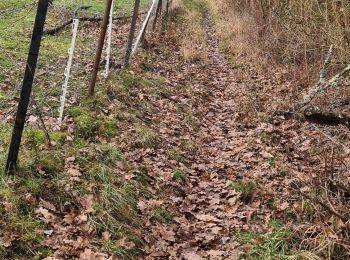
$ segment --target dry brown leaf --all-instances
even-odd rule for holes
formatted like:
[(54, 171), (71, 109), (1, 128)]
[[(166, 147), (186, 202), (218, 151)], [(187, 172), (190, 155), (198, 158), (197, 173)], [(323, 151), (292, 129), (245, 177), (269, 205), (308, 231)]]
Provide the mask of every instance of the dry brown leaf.
[(192, 252), (187, 252), (183, 255), (184, 259), (189, 260), (203, 260), (204, 258), (197, 254), (198, 253)]
[(87, 248), (80, 254), (79, 259), (82, 260), (95, 260), (95, 254), (91, 249)]
[(171, 242), (175, 242), (176, 240), (175, 236), (176, 236), (175, 232), (171, 230), (166, 229), (166, 227), (160, 227), (160, 235), (166, 240)]
[(103, 231), (105, 232), (102, 232), (102, 237), (107, 240), (111, 238), (111, 233), (107, 231)]
[(75, 168), (69, 168), (67, 171), (69, 175), (71, 175), (73, 177), (80, 177), (82, 175), (80, 170), (79, 170)]
[(63, 219), (64, 222), (70, 225), (74, 222), (75, 217), (71, 212), (70, 214), (66, 214)]
[(11, 246), (13, 241), (15, 241), (18, 237), (18, 235), (14, 232), (6, 232), (4, 236), (0, 237), (0, 245), (6, 248), (6, 247), (10, 247)]
[(41, 214), (44, 218), (43, 217), (44, 222), (48, 223), (52, 223), (56, 222), (56, 216), (48, 211), (48, 210), (42, 207), (40, 207), (35, 211), (37, 214)]
[(44, 208), (55, 212), (56, 210), (55, 206), (51, 203), (46, 201), (41, 198), (40, 197), (40, 202), (39, 204)]
[(211, 215), (203, 214), (199, 214), (195, 215), (195, 218), (202, 221), (209, 222), (219, 222), (221, 221), (217, 218)]
[(91, 195), (85, 195), (80, 201), (81, 205), (82, 204), (84, 211), (84, 213), (90, 213), (94, 212), (93, 203), (93, 195), (89, 194)]
[(117, 241), (117, 245), (123, 247), (127, 249), (131, 249), (135, 248), (135, 243), (127, 239), (129, 238), (126, 237), (124, 237), (122, 238)]

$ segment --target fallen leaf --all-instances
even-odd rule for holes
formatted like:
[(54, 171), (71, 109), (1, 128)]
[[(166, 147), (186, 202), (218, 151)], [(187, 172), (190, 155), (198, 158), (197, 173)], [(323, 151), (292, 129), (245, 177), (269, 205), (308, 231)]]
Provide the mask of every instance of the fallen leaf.
[(211, 215), (202, 214), (198, 214), (194, 216), (196, 217), (194, 218), (197, 218), (199, 220), (209, 222), (219, 222), (221, 221), (217, 218)]
[(12, 232), (6, 232), (4, 236), (0, 237), (0, 245), (6, 248), (6, 247), (10, 247), (11, 246), (13, 241), (15, 241), (18, 237), (18, 235), (16, 233)]

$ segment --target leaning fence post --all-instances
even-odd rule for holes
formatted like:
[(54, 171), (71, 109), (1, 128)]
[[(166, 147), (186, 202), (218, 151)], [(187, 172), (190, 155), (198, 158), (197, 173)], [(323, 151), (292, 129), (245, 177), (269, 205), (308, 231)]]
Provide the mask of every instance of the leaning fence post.
[(156, 27), (157, 19), (158, 21), (158, 16), (161, 15), (162, 7), (163, 4), (162, 0), (159, 0), (156, 11), (155, 17), (153, 22), (153, 26), (152, 30), (154, 31)]
[(93, 96), (99, 67), (103, 48), (107, 29), (109, 18), (112, 2), (112, 0), (106, 0), (106, 6), (100, 34), (96, 55), (94, 63), (92, 75), (89, 86), (88, 90), (88, 94), (89, 96)]
[(154, 8), (157, 4), (159, 0), (153, 0), (152, 4), (143, 23), (139, 34), (136, 39), (135, 43), (131, 52), (130, 56), (132, 56), (136, 51), (139, 43), (143, 38), (145, 34), (150, 18), (153, 12)]
[(25, 72), (22, 84), (20, 99), (18, 105), (17, 112), (10, 144), (6, 166), (6, 173), (12, 172), (16, 167), (21, 140), (24, 127), (25, 121), (26, 116), (30, 99), (33, 82), (37, 64), (41, 41), (48, 8), (49, 0), (39, 0), (31, 40), (26, 66)]
[(129, 65), (129, 61), (131, 54), (132, 50), (132, 46), (135, 33), (136, 25), (138, 14), (139, 7), (140, 3), (140, 0), (135, 0), (133, 15), (131, 23), (130, 31), (128, 41), (126, 53), (125, 58), (124, 67), (126, 67)]
[(109, 17), (108, 34), (107, 39), (106, 56), (105, 73), (105, 78), (107, 78), (109, 74), (110, 65), (111, 47), (112, 34), (113, 20), (113, 0), (112, 1), (112, 3)]
[(170, 5), (170, 0), (166, 0), (166, 15), (170, 14), (169, 13)]

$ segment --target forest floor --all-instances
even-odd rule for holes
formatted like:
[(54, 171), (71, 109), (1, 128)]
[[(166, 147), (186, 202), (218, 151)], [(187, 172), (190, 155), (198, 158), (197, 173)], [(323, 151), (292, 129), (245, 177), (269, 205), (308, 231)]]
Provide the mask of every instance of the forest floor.
[[(235, 60), (221, 48), (222, 42), (216, 31), (216, 22), (207, 9), (196, 1), (184, 1), (185, 5), (175, 6), (154, 32), (146, 35), (147, 40), (132, 61), (130, 68), (111, 72), (108, 79), (99, 81), (95, 98), (85, 98), (83, 92), (92, 66), (88, 59), (94, 52), (91, 43), (96, 36), (96, 25), (89, 24), (82, 27), (81, 32), (86, 38), (78, 42), (78, 61), (73, 69), (73, 85), (76, 91), (70, 94), (62, 129), (58, 132), (52, 107), (57, 105), (56, 73), (45, 74), (50, 63), (40, 68), (37, 97), (52, 95), (52, 100), (39, 99), (39, 107), (43, 108), (43, 118), (51, 138), (51, 143), (47, 142), (38, 114), (33, 113), (28, 119), (20, 160), (20, 170), (15, 177), (2, 177), (0, 188), (1, 205), (0, 210), (0, 258), (8, 259), (181, 259), (350, 259), (349, 226), (349, 150), (350, 136), (347, 128), (339, 126), (319, 126), (297, 118), (288, 119), (273, 112), (283, 109), (300, 98), (303, 90), (297, 87), (285, 68), (271, 66), (264, 70), (252, 62)], [(13, 100), (0, 111), (0, 158), (4, 157), (9, 138), (16, 100), (5, 82), (1, 90), (7, 100)], [(114, 46), (124, 45), (128, 29), (127, 24), (119, 21), (115, 30)], [(196, 26), (197, 42), (191, 42), (191, 26)], [(44, 90), (50, 82), (54, 83), (52, 90)], [(334, 93), (326, 93), (321, 102)], [(64, 64), (64, 56), (56, 64)]]

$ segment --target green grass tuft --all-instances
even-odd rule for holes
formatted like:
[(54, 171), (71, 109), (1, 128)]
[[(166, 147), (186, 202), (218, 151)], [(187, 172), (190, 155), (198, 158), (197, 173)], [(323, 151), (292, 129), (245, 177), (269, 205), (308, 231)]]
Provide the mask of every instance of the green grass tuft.
[(173, 174), (173, 180), (179, 180), (186, 181), (187, 177), (186, 173), (181, 169), (176, 169)]
[(26, 128), (24, 131), (23, 143), (29, 145), (33, 146), (37, 146), (45, 143), (46, 139), (44, 131), (38, 128)]
[(277, 221), (273, 221), (270, 223), (272, 231), (268, 233), (265, 233), (253, 231), (249, 231), (239, 232), (235, 234), (235, 238), (242, 244), (249, 245), (249, 249), (245, 252), (240, 255), (240, 259), (286, 259), (286, 253), (285, 255), (286, 245), (286, 241), (290, 237), (291, 233), (286, 229)]
[(229, 186), (232, 189), (237, 192), (240, 192), (241, 194), (241, 200), (246, 203), (250, 201), (256, 186), (253, 182), (245, 182), (241, 180), (236, 180), (238, 181), (232, 181)]
[(175, 215), (174, 213), (168, 210), (161, 207), (155, 207), (153, 211), (153, 219), (162, 223), (169, 225), (173, 223), (173, 219)]

